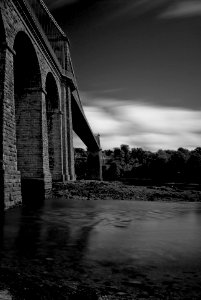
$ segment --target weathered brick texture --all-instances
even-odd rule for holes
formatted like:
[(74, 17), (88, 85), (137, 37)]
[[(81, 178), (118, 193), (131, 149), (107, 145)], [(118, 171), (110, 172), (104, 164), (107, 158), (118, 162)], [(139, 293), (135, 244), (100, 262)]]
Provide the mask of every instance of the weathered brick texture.
[[(61, 111), (66, 108), (66, 102), (68, 102), (68, 95), (63, 84), (63, 75), (56, 66), (51, 56), (51, 52), (46, 51), (44, 44), (39, 38), (37, 30), (28, 20), (24, 10), (22, 15), (21, 8), (16, 5), (18, 1), (10, 1), (4, 0), (0, 2), (0, 76), (0, 148), (0, 195), (1, 207), (10, 207), (22, 201), (21, 186), (36, 189), (41, 189), (45, 192), (51, 189), (52, 185), (52, 180), (66, 180), (70, 178), (69, 174), (74, 173), (72, 162), (70, 171), (68, 154), (73, 150), (65, 149), (74, 145), (67, 143), (67, 138), (72, 137), (72, 126), (67, 125), (66, 112)], [(52, 99), (51, 92), (47, 87), (48, 77), (50, 73), (56, 89), (55, 99)], [(58, 103), (56, 108), (52, 102), (51, 120), (48, 116), (47, 106), (48, 98), (52, 101)], [(64, 52), (67, 58), (67, 43), (66, 41)], [(65, 62), (69, 60), (65, 57)], [(67, 132), (70, 128), (71, 132)]]
[(52, 75), (49, 73), (47, 77), (46, 84), (46, 98), (47, 120), (48, 140), (49, 162), (50, 169), (52, 176), (53, 181), (59, 181), (63, 180), (63, 161), (62, 126), (62, 114), (61, 110), (60, 105), (58, 90), (56, 83)]
[(70, 87), (67, 87), (67, 95), (68, 99), (66, 108), (67, 124), (67, 134), (68, 152), (68, 166), (71, 180), (75, 180), (74, 162), (74, 156), (73, 139), (73, 135), (71, 134), (73, 129), (72, 124), (72, 117), (71, 100), (71, 92)]
[[(46, 33), (46, 25), (37, 18), (38, 11), (34, 11), (33, 3), (37, 3), (40, 8), (40, 0), (35, 1), (23, 0), (0, 0), (0, 7), (0, 207), (10, 207), (22, 201), (23, 193), (28, 190), (27, 200), (32, 193), (41, 191), (45, 194), (52, 188), (52, 181), (75, 180), (73, 141), (72, 106), (72, 91), (77, 89), (71, 61), (68, 41), (64, 34), (47, 10), (43, 11), (49, 20), (48, 28), (53, 28), (52, 32), (53, 36), (50, 38), (51, 31)], [(99, 146), (89, 128), (80, 103), (79, 104), (80, 113), (83, 114), (82, 120), (84, 124), (83, 128), (88, 128), (92, 141), (94, 154), (99, 150)], [(83, 130), (79, 133), (85, 134)]]

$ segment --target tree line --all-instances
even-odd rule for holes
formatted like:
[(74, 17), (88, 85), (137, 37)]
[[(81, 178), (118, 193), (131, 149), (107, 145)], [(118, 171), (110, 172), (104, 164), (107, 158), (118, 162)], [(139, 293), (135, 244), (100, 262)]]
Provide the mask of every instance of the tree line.
[[(193, 150), (189, 150), (181, 147), (176, 150), (158, 150), (157, 152), (153, 152), (139, 148), (130, 148), (129, 145), (122, 144), (120, 147), (117, 147), (112, 150), (107, 150), (103, 151), (103, 180), (120, 180), (128, 178), (143, 180), (151, 180), (159, 182), (191, 182), (200, 183), (201, 179), (201, 147), (198, 147)], [(86, 179), (87, 169), (87, 151), (80, 148), (75, 148), (75, 170), (78, 179)]]

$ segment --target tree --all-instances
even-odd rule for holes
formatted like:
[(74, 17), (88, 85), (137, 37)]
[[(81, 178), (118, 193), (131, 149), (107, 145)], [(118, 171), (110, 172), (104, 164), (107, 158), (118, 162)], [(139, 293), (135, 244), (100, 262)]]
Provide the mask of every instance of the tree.
[(129, 164), (130, 158), (130, 152), (129, 145), (123, 144), (120, 146), (121, 152), (121, 156), (124, 163), (124, 164), (128, 165), (126, 164)]
[(109, 149), (110, 150), (107, 150), (103, 151), (105, 155), (110, 157), (113, 153), (113, 151)]
[(196, 148), (195, 150), (191, 151), (189, 158), (186, 165), (186, 175), (188, 179), (189, 180), (193, 181), (200, 182), (201, 172), (201, 148)]
[(116, 164), (118, 163), (114, 161), (115, 162), (112, 162), (109, 168), (107, 173), (107, 177), (112, 180), (115, 180), (120, 178), (121, 173), (121, 169), (120, 165)]
[(167, 165), (169, 157), (166, 151), (160, 149), (152, 156), (152, 160), (150, 163), (151, 173), (151, 177), (155, 179), (160, 180), (160, 181), (167, 177)]
[(141, 148), (132, 148), (131, 151), (131, 156), (133, 159), (137, 159), (140, 164), (144, 163), (143, 162), (144, 155), (145, 151)]
[(129, 145), (123, 144), (122, 145), (106, 152), (109, 156), (105, 160), (104, 173), (106, 178), (110, 177), (110, 179), (124, 178), (133, 177), (142, 179), (154, 179), (158, 181), (171, 181), (177, 182), (194, 181), (199, 182), (201, 175), (201, 147), (197, 147), (197, 148), (191, 151), (187, 149), (180, 147), (177, 151), (173, 150), (163, 150), (161, 149), (154, 153), (150, 151), (144, 150), (141, 148), (132, 148), (130, 151)]
[(120, 159), (121, 157), (121, 149), (117, 147), (115, 147), (113, 153), (114, 159)]
[(74, 149), (75, 163), (75, 172), (77, 179), (86, 179), (87, 165), (87, 153), (84, 149), (80, 148), (76, 148)]

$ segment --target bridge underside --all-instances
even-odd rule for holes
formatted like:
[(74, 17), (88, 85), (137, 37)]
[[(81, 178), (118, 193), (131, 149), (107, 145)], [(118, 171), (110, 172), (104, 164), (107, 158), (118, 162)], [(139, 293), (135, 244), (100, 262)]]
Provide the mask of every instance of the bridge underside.
[(94, 136), (85, 116), (83, 112), (80, 108), (79, 105), (75, 99), (73, 95), (72, 97), (72, 115), (73, 129), (78, 136), (80, 138), (90, 151), (99, 151), (100, 146), (99, 148), (98, 142)]
[(87, 147), (88, 152), (87, 175), (88, 179), (98, 180), (102, 180), (102, 153), (100, 147), (100, 143), (98, 134), (94, 139), (94, 136), (83, 112), (79, 105), (79, 103), (75, 94), (72, 98), (72, 117), (73, 129), (74, 131)]
[[(89, 149), (88, 165), (88, 178), (93, 179), (101, 179), (101, 162), (99, 141), (94, 135), (85, 117), (79, 97), (78, 90), (71, 61), (68, 40), (41, 0), (1, 0), (0, 5), (0, 123), (0, 203), (1, 208), (12, 206), (22, 201), (22, 191), (28, 191), (28, 195), (39, 191), (45, 194), (52, 189), (52, 181), (75, 180), (73, 141), (73, 129)], [(40, 18), (44, 15), (46, 23)], [(49, 28), (45, 27), (49, 21)], [(37, 7), (37, 13), (33, 12)], [(37, 15), (40, 8), (41, 12)]]

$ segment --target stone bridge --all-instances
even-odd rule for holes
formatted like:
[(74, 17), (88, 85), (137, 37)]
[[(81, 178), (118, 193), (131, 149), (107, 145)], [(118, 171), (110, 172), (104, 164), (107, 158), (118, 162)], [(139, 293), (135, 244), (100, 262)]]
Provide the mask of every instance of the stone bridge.
[(41, 191), (45, 193), (51, 190), (53, 181), (75, 180), (73, 141), (73, 129), (88, 148), (89, 176), (93, 179), (101, 179), (101, 166), (99, 137), (94, 136), (85, 116), (80, 99), (71, 59), (68, 39), (46, 7), (42, 0), (0, 0), (0, 204), (2, 208), (12, 206), (22, 201), (22, 193), (28, 190), (29, 194), (35, 191)]

